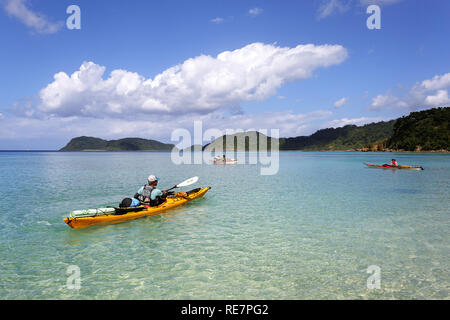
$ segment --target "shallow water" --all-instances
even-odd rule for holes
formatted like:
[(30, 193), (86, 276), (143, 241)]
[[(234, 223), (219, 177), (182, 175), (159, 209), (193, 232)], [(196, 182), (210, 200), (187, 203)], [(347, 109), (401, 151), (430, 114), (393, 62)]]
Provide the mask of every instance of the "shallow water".
[[(416, 164), (424, 167), (425, 171), (416, 171), (366, 168), (362, 162), (383, 164), (394, 154), (337, 152), (281, 152), (278, 175), (260, 176), (259, 165), (173, 165), (167, 152), (128, 152), (12, 153), (0, 152), (0, 295), (2, 299), (323, 299), (447, 299), (449, 290), (450, 154), (395, 154), (399, 164)], [(74, 230), (66, 226), (61, 219), (71, 210), (116, 205), (125, 197), (133, 195), (152, 172), (161, 178), (160, 187), (166, 188), (197, 174), (201, 180), (191, 188), (210, 185), (212, 189), (203, 198), (170, 212), (121, 224)], [(367, 269), (371, 264), (381, 267), (381, 289), (367, 289)], [(73, 290), (67, 289), (67, 269), (71, 264), (80, 267), (81, 289)]]

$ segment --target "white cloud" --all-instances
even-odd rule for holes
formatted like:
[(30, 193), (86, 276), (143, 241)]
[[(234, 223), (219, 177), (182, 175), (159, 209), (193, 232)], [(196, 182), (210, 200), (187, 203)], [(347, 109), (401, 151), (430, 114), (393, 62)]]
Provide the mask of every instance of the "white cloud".
[(360, 0), (360, 3), (362, 6), (377, 5), (381, 6), (385, 5), (389, 5), (397, 3), (403, 0)]
[(371, 105), (369, 106), (369, 110), (380, 110), (388, 106), (390, 106), (394, 104), (394, 103), (398, 101), (398, 98), (395, 97), (390, 95), (382, 95), (380, 94), (373, 98)]
[(26, 0), (6, 0), (5, 5), (5, 9), (7, 13), (11, 16), (16, 18), (24, 24), (29, 27), (33, 29), (37, 32), (43, 34), (47, 34), (54, 33), (60, 30), (63, 25), (63, 22), (51, 22), (43, 15), (39, 13), (34, 12), (26, 6)]
[(449, 99), (447, 90), (438, 90), (436, 94), (434, 95), (430, 95), (425, 98), (425, 104), (431, 106), (442, 106), (448, 104), (450, 104), (450, 99)]
[(340, 108), (348, 102), (348, 98), (344, 97), (334, 103), (334, 108), (336, 109)]
[(253, 8), (249, 10), (249, 14), (253, 17), (255, 17), (259, 15), (263, 12), (263, 9), (256, 7), (254, 8)]
[(229, 119), (225, 120), (225, 127), (220, 121), (214, 124), (218, 127), (224, 129), (229, 128), (241, 128), (245, 130), (250, 129), (280, 129), (280, 136), (295, 136), (312, 133), (321, 126), (316, 122), (328, 118), (332, 115), (332, 111), (322, 110), (318, 110), (306, 114), (294, 113), (291, 111), (269, 112), (247, 115), (249, 114), (244, 114), (232, 116)]
[(421, 83), (416, 83), (409, 91), (409, 92), (402, 97), (398, 97), (390, 94), (386, 95), (379, 95), (374, 98), (371, 105), (367, 108), (371, 110), (380, 110), (386, 108), (402, 108), (410, 111), (419, 109), (425, 107), (438, 107), (445, 106), (450, 104), (450, 100), (448, 97), (448, 92), (445, 88), (450, 87), (450, 82), (448, 81), (450, 73), (440, 76), (436, 76), (431, 79), (422, 81)]
[(319, 20), (336, 14), (341, 14), (346, 12), (353, 7), (358, 8), (360, 11), (361, 7), (365, 8), (370, 5), (374, 5), (385, 6), (394, 4), (399, 2), (403, 0), (321, 0), (320, 4), (317, 11), (318, 17)]
[(360, 118), (354, 118), (350, 119), (346, 118), (338, 119), (328, 122), (328, 126), (331, 127), (335, 128), (340, 127), (347, 125), (362, 125), (386, 120), (380, 117), (362, 117)]
[(386, 108), (402, 108), (410, 111), (419, 109), (425, 107), (438, 107), (447, 106), (450, 104), (450, 100), (448, 96), (448, 88), (450, 88), (450, 72), (442, 75), (435, 75), (432, 79), (428, 79), (416, 84), (402, 97), (398, 97), (390, 94), (384, 95), (378, 95), (372, 100), (372, 104), (367, 108), (370, 110), (380, 110)]
[(445, 88), (450, 87), (450, 73), (446, 73), (448, 74), (434, 76), (432, 79), (422, 81), (421, 85), (424, 89), (429, 90), (436, 90)]
[[(280, 136), (295, 136), (312, 133), (320, 125), (316, 122), (329, 118), (332, 114), (332, 112), (325, 110), (319, 110), (303, 114), (285, 110), (287, 111), (271, 112), (265, 112), (253, 114), (242, 114), (226, 116), (221, 113), (216, 113), (203, 116), (199, 119), (203, 120), (207, 127), (212, 128), (217, 128), (221, 130), (230, 129), (240, 129), (247, 130), (251, 129), (255, 130), (266, 129), (280, 129)], [(192, 126), (192, 120), (189, 119), (186, 123), (186, 126)]]
[(224, 19), (220, 17), (216, 17), (216, 18), (210, 20), (210, 22), (217, 23), (215, 24), (219, 24), (225, 21), (224, 20)]
[(1, 112), (0, 115), (0, 119), (4, 119), (4, 116)]
[(350, 9), (350, 2), (348, 1), (345, 2), (341, 0), (326, 0), (321, 2), (321, 4), (318, 9), (318, 18), (321, 19), (325, 18), (333, 14), (338, 13), (343, 13)]
[(287, 82), (309, 78), (317, 68), (339, 64), (347, 58), (347, 50), (339, 45), (299, 45), (293, 48), (281, 47), (259, 43), (254, 43), (236, 50), (223, 52), (215, 57), (204, 55), (189, 59), (160, 73), (152, 79), (147, 79), (136, 73), (120, 69), (112, 71), (108, 77), (104, 79), (105, 68), (92, 62), (84, 62), (79, 70), (69, 75), (64, 72), (60, 72), (54, 75), (54, 81), (40, 91), (41, 102), (38, 107), (39, 112), (44, 114), (65, 117), (75, 116), (96, 117), (123, 117), (129, 115), (135, 117), (139, 114), (168, 114), (209, 113), (219, 109), (238, 108), (240, 103), (245, 101), (262, 100), (274, 95), (279, 87)]

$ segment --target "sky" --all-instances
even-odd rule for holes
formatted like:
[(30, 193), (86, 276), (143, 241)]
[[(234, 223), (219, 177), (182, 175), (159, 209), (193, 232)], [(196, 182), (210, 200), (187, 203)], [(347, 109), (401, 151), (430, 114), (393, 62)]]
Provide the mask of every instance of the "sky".
[[(84, 135), (110, 139), (137, 137), (169, 142), (175, 129), (182, 128), (193, 131), (194, 121), (202, 121), (203, 129), (279, 129), (281, 137), (309, 135), (319, 129), (354, 124), (358, 125), (392, 119), (420, 110), (450, 105), (449, 91), (450, 87), (450, 0), (353, 0), (269, 1), (169, 0), (165, 1), (73, 0), (0, 0), (0, 150), (55, 150), (64, 146), (71, 138)], [(69, 29), (66, 22), (73, 12), (65, 12), (71, 4), (80, 7), (80, 29)], [(366, 9), (375, 3), (380, 9), (380, 29), (368, 29), (367, 22), (374, 12)]]

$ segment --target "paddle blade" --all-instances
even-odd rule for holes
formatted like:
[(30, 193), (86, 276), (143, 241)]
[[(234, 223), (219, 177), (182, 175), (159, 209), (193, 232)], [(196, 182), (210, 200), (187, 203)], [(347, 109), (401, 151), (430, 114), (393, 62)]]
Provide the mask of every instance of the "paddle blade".
[(196, 176), (191, 178), (190, 178), (178, 184), (177, 183), (177, 187), (182, 187), (190, 185), (196, 183), (198, 180), (199, 179), (198, 176)]

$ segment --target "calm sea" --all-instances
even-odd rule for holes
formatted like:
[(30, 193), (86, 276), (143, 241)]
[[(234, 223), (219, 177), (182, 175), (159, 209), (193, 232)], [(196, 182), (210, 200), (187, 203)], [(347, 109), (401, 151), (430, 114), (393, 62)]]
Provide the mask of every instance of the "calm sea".
[[(271, 176), (261, 176), (259, 165), (174, 165), (168, 152), (1, 152), (0, 160), (0, 298), (5, 299), (352, 299), (448, 299), (450, 274), (450, 154), (410, 154), (331, 152), (281, 152), (279, 173)], [(117, 205), (124, 197), (131, 196), (144, 184), (149, 173), (161, 178), (160, 187), (167, 188), (192, 176), (199, 176), (199, 182), (191, 187), (212, 186), (206, 196), (174, 211), (121, 224), (71, 230), (61, 219), (71, 210)], [(383, 164), (394, 156), (400, 164), (423, 165), (424, 171), (391, 170), (366, 168), (362, 162)], [(79, 269), (80, 289), (69, 289), (74, 274), (68, 272), (69, 265)], [(375, 274), (367, 273), (369, 266), (377, 266)], [(369, 289), (367, 283), (379, 284), (379, 289)]]

